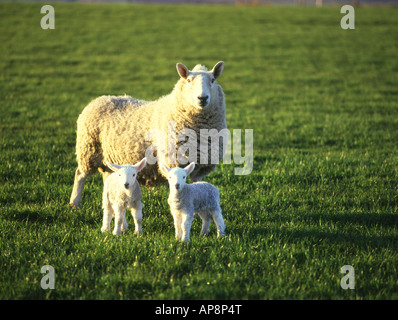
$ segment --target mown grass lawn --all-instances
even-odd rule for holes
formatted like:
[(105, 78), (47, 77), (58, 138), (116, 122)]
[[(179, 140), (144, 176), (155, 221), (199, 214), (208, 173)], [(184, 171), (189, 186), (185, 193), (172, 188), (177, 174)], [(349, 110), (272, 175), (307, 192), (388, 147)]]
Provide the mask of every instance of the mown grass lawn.
[[(341, 30), (339, 6), (322, 8), (271, 6), (211, 6), (63, 4), (55, 2), (55, 30), (41, 30), (41, 4), (0, 3), (0, 299), (398, 299), (398, 155), (398, 41), (397, 8), (356, 8), (356, 30)], [(73, 211), (68, 205), (76, 166), (75, 151), (76, 120), (85, 105), (92, 99), (102, 94), (127, 95), (149, 100), (170, 92), (178, 78), (175, 62), (182, 62), (192, 69), (197, 62), (211, 67), (219, 60), (225, 61), (225, 70), (219, 81), (226, 93), (228, 126), (232, 129), (254, 129), (254, 166), (251, 174), (242, 177), (234, 174), (235, 165), (223, 164), (205, 180), (219, 187), (227, 234), (223, 239), (217, 239), (214, 224), (207, 239), (199, 237), (200, 221), (195, 220), (189, 245), (175, 241), (173, 223), (167, 203), (168, 186), (144, 190), (144, 237), (136, 238), (131, 230), (120, 237), (100, 233), (102, 181), (97, 174), (86, 182), (81, 210)], [(351, 264), (355, 270), (355, 289), (342, 290), (340, 267)], [(43, 265), (52, 265), (55, 271), (55, 290), (43, 290), (40, 285)]]

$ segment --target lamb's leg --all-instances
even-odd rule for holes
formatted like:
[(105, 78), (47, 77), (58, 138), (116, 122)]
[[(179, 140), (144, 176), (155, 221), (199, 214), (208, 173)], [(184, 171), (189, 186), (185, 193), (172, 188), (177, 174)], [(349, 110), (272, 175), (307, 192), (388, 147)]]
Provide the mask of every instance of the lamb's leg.
[(131, 208), (131, 212), (134, 220), (135, 226), (135, 233), (138, 236), (142, 235), (143, 231), (142, 230), (142, 211), (143, 205), (141, 201), (137, 201), (137, 202), (136, 206)]
[(202, 221), (202, 227), (200, 235), (205, 236), (207, 235), (210, 227), (211, 221), (209, 212), (205, 211), (203, 212), (198, 212), (198, 215), (201, 217)]
[(224, 220), (222, 214), (221, 208), (216, 208), (213, 212), (212, 216), (215, 223), (217, 227), (217, 236), (220, 237), (221, 237), (225, 235), (225, 225)]
[(172, 212), (172, 214), (174, 222), (175, 232), (175, 236), (176, 240), (181, 240), (181, 232), (182, 234), (181, 225), (181, 216), (179, 212)]
[(110, 202), (106, 202), (105, 204), (104, 202), (103, 215), (103, 225), (101, 229), (102, 232), (110, 231), (110, 226), (112, 218), (113, 211), (112, 206), (108, 203)]
[(124, 218), (126, 208), (125, 208), (118, 206), (113, 207), (115, 214), (115, 224), (113, 232), (114, 235), (120, 235), (121, 233), (121, 229), (123, 222), (123, 216)]
[(73, 190), (71, 195), (70, 202), (70, 206), (75, 209), (77, 209), (81, 208), (80, 203), (82, 196), (83, 189), (85, 181), (86, 180), (88, 175), (84, 174), (77, 168), (75, 175)]
[(182, 214), (181, 225), (182, 232), (181, 239), (182, 241), (187, 242), (189, 241), (189, 237), (192, 224), (194, 216), (193, 217), (193, 213), (184, 213)]
[(122, 232), (126, 232), (128, 229), (128, 224), (126, 218), (126, 211), (125, 209), (123, 216), (123, 220), (121, 228)]

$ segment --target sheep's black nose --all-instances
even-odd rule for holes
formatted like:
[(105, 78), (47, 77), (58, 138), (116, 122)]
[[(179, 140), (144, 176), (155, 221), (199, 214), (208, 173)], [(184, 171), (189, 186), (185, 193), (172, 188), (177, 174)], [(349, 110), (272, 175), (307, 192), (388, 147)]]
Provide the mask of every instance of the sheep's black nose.
[(129, 187), (129, 183), (125, 183), (124, 185), (126, 189)]
[(175, 186), (177, 190), (178, 190), (180, 186), (181, 185), (177, 183)]
[(207, 101), (209, 97), (208, 95), (204, 96), (198, 96), (198, 98), (201, 104), (203, 104), (207, 103)]

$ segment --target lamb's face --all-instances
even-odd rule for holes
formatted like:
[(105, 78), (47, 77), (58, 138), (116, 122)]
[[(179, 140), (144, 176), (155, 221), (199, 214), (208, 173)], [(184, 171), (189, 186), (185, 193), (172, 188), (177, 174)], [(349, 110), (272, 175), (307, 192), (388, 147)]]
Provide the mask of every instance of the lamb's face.
[(191, 105), (199, 109), (203, 109), (208, 108), (211, 103), (211, 99), (217, 94), (216, 84), (216, 80), (221, 74), (223, 70), (224, 64), (223, 62), (218, 62), (210, 72), (204, 67), (198, 64), (193, 70), (194, 71), (190, 71), (182, 64), (178, 62), (177, 67), (178, 72), (184, 81), (183, 92), (187, 102)]
[(136, 168), (130, 165), (125, 165), (115, 173), (117, 175), (119, 183), (120, 186), (126, 189), (131, 189), (134, 184), (136, 180), (137, 173), (138, 173)]
[(159, 164), (159, 166), (162, 172), (167, 176), (170, 188), (170, 191), (178, 191), (183, 189), (186, 183), (186, 179), (189, 174), (193, 171), (195, 167), (195, 163), (193, 162), (184, 168), (182, 168), (176, 167), (171, 169), (167, 167), (167, 166), (163, 164)]
[(184, 188), (186, 181), (187, 174), (185, 170), (180, 168), (172, 168), (168, 173), (168, 179), (170, 190), (174, 189), (175, 190), (181, 190)]
[(143, 169), (146, 165), (147, 161), (146, 158), (144, 158), (136, 164), (134, 165), (118, 165), (108, 162), (106, 163), (109, 168), (114, 172), (113, 174), (117, 175), (118, 181), (120, 186), (125, 188), (126, 189), (131, 189), (135, 183), (137, 175), (137, 173)]

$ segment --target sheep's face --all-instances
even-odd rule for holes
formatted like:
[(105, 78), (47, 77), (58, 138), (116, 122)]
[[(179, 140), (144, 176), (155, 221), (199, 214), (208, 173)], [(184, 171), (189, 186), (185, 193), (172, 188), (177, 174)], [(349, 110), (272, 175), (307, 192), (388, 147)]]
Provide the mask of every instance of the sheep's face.
[(186, 179), (189, 174), (194, 170), (195, 165), (196, 164), (192, 162), (192, 163), (185, 167), (186, 168), (181, 168), (177, 167), (171, 169), (164, 165), (160, 164), (160, 167), (164, 174), (167, 175), (168, 180), (170, 189), (171, 191), (173, 190), (178, 191), (183, 189), (186, 183)]
[(141, 160), (141, 161), (134, 165), (118, 165), (107, 162), (107, 166), (112, 170), (114, 171), (117, 176), (119, 183), (120, 186), (126, 189), (131, 189), (135, 183), (138, 172), (142, 170), (146, 165), (146, 158), (145, 158)]
[(177, 64), (177, 70), (179, 74), (184, 80), (183, 94), (186, 98), (187, 102), (197, 108), (201, 109), (208, 108), (211, 103), (211, 99), (217, 94), (216, 80), (221, 74), (225, 65), (222, 61), (217, 63), (211, 71), (207, 71), (205, 67), (198, 65), (191, 71), (188, 70), (186, 66), (180, 63)]

